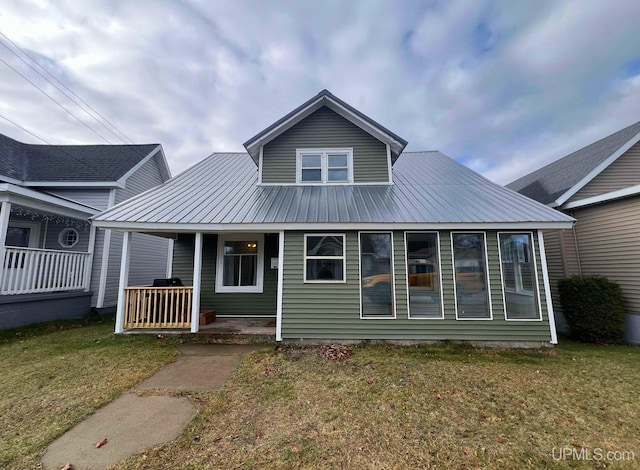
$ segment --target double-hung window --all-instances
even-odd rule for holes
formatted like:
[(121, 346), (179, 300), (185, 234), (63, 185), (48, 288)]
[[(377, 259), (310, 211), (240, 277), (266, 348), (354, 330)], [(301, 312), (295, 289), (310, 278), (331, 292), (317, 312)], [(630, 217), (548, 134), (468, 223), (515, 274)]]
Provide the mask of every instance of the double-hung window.
[(297, 184), (347, 184), (353, 182), (353, 153), (352, 149), (298, 149), (296, 153), (297, 155)]
[(304, 241), (304, 281), (309, 282), (328, 283), (345, 282), (345, 236), (342, 234), (305, 234)]
[(216, 292), (250, 292), (259, 293), (263, 291), (264, 258), (264, 236), (260, 234), (231, 234), (218, 236), (217, 256)]

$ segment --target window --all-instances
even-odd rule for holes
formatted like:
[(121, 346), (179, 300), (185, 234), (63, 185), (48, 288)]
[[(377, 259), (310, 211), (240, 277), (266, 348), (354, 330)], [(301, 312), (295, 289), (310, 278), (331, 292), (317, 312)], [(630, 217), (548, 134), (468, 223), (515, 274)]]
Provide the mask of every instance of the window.
[(79, 239), (79, 234), (77, 230), (73, 228), (66, 228), (60, 232), (58, 240), (60, 245), (65, 248), (69, 248), (73, 247), (78, 243)]
[(486, 264), (486, 246), (484, 233), (452, 233), (452, 247), (454, 263), (454, 284), (457, 319), (491, 319), (491, 311)]
[(344, 244), (345, 236), (342, 234), (305, 234), (304, 239), (304, 282), (311, 282), (326, 283), (345, 282), (345, 259)]
[(217, 258), (216, 292), (250, 292), (259, 293), (263, 291), (264, 259), (264, 236), (253, 234), (236, 234), (232, 235), (218, 235)]
[(360, 263), (361, 295), (361, 318), (395, 318), (394, 284), (392, 263), (393, 259), (392, 233), (360, 233)]
[(440, 278), (439, 246), (437, 233), (422, 233), (406, 232), (406, 251), (409, 307), (409, 318), (443, 318), (442, 301), (442, 294)]
[(538, 295), (532, 237), (532, 233), (498, 233), (500, 251), (501, 271), (505, 310), (505, 319), (510, 320), (541, 320)]
[(10, 220), (7, 230), (5, 246), (25, 247), (34, 248), (38, 247), (40, 228), (40, 223), (36, 222), (27, 222)]
[(297, 151), (297, 183), (302, 184), (343, 184), (353, 182), (352, 157), (352, 149), (303, 149)]

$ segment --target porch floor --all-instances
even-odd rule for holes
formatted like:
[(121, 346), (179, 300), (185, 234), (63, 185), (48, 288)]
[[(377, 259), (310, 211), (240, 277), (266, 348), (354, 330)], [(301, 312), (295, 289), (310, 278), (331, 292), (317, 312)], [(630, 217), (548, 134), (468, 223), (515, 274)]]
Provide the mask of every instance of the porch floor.
[(203, 334), (242, 335), (250, 335), (271, 336), (275, 337), (276, 330), (275, 325), (275, 318), (222, 318), (218, 317), (215, 322), (205, 325), (200, 325), (199, 333)]

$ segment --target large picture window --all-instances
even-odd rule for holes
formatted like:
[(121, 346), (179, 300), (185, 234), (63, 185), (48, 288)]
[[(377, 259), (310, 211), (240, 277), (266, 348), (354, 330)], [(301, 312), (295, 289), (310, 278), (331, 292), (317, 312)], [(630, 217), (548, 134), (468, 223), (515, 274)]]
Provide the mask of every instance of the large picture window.
[(406, 250), (409, 308), (409, 318), (443, 318), (442, 301), (442, 293), (440, 279), (440, 268), (438, 238), (438, 233), (422, 233), (406, 232)]
[(535, 262), (532, 237), (531, 233), (498, 233), (499, 240), (502, 278), (506, 320), (541, 320), (537, 290)]
[(353, 182), (352, 155), (352, 149), (301, 149), (297, 151), (297, 184), (343, 184)]
[(485, 233), (452, 233), (452, 247), (454, 263), (454, 281), (456, 308), (457, 319), (491, 319), (491, 311), (486, 262)]
[(264, 236), (252, 234), (235, 234), (233, 235), (222, 235), (218, 237), (216, 286), (216, 292), (263, 292), (264, 256)]
[(305, 234), (304, 253), (304, 282), (310, 282), (327, 283), (344, 282), (345, 278), (344, 269), (345, 271), (345, 235), (341, 234)]
[(395, 313), (393, 267), (392, 233), (369, 233), (365, 232), (360, 234), (361, 303), (361, 318), (395, 318)]

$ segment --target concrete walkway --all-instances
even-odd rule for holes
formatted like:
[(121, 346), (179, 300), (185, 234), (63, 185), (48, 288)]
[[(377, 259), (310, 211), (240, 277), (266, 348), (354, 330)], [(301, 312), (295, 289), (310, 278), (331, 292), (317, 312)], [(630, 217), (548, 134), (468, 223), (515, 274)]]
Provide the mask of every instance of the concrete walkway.
[[(156, 396), (140, 397), (132, 393), (127, 393), (109, 404), (53, 442), (48, 448), (42, 459), (43, 468), (47, 470), (58, 470), (68, 463), (72, 463), (75, 470), (102, 470), (146, 448), (160, 445), (176, 438), (197, 413), (195, 405), (186, 397)], [(163, 391), (186, 390), (215, 390), (220, 388), (238, 365), (242, 355), (265, 348), (256, 346), (191, 344), (179, 346), (181, 355), (176, 362), (166, 366), (137, 386), (134, 390), (154, 390)], [(96, 449), (96, 443), (106, 437), (108, 443)]]

